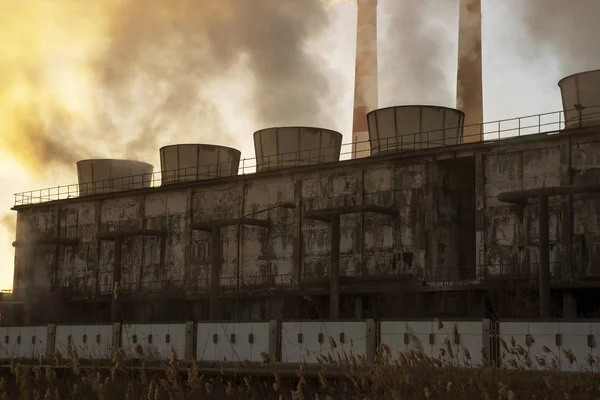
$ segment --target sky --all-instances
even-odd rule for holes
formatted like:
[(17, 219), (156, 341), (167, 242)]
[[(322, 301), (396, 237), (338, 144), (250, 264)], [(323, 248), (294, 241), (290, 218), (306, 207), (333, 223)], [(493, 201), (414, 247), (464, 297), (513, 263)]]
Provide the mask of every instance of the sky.
[[(561, 110), (560, 93), (556, 83), (562, 77), (580, 70), (567, 70), (557, 62), (552, 51), (539, 51), (529, 54), (532, 50), (522, 39), (526, 32), (515, 19), (511, 10), (517, 0), (488, 0), (483, 2), (483, 38), (484, 116), (485, 122)], [(443, 87), (434, 89), (419, 80), (419, 68), (410, 63), (411, 54), (399, 54), (393, 50), (399, 41), (397, 29), (391, 29), (391, 23), (397, 24), (399, 20), (390, 18), (387, 12), (395, 0), (380, 0), (379, 13), (379, 107), (406, 104), (432, 104), (455, 107), (458, 8), (447, 7), (449, 0), (427, 0), (432, 6), (426, 22), (432, 38), (440, 47), (434, 61), (443, 78)], [(352, 124), (356, 7), (342, 1), (329, 9), (332, 24), (319, 39), (309, 44), (311, 51), (322, 55), (323, 66), (337, 87), (336, 97), (322, 99), (333, 104), (331, 108), (334, 117), (326, 128), (333, 128), (344, 134), (344, 142), (349, 142)], [(14, 202), (13, 193), (48, 187), (76, 183), (76, 169), (74, 164), (71, 171), (35, 175), (20, 163), (18, 155), (5, 152), (0, 157), (0, 215), (4, 215), (4, 227), (0, 226), (0, 288), (12, 288), (14, 256), (11, 244), (14, 239), (14, 232), (7, 228), (17, 213), (8, 214)], [(241, 150), (243, 158), (254, 158), (252, 132), (261, 128), (244, 107), (244, 102), (252, 101), (244, 71), (234, 69), (204, 88), (217, 105), (230, 138), (217, 134), (202, 137), (202, 142), (231, 145)], [(144, 155), (144, 160), (153, 163), (159, 170), (158, 147), (172, 142), (158, 140), (155, 153)], [(201, 118), (196, 126), (199, 131), (216, 129), (213, 124), (205, 124)], [(589, 64), (571, 66), (582, 70), (600, 68)], [(436, 14), (436, 2), (444, 3), (443, 15)], [(186, 142), (197, 142), (194, 132), (189, 132)], [(0, 73), (4, 61), (0, 55)], [(54, 67), (60, 72), (60, 63)], [(4, 50), (0, 41), (0, 53)]]

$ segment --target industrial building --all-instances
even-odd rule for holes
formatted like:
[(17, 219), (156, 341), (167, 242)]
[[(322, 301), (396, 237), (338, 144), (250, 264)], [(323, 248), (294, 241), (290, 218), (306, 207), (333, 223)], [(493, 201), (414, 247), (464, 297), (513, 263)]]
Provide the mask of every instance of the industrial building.
[[(242, 159), (238, 149), (204, 144), (177, 144), (160, 148), (160, 172), (147, 162), (96, 158), (77, 162), (78, 184), (16, 194), (17, 223), (13, 293), (4, 293), (0, 303), (3, 325), (51, 323), (314, 319), (458, 318), (549, 317), (575, 318), (595, 315), (600, 280), (600, 225), (595, 194), (600, 186), (600, 69), (568, 76), (560, 82), (564, 111), (484, 124), (481, 73), (481, 0), (461, 0), (459, 39), (457, 109), (427, 105), (408, 105), (379, 109), (377, 103), (377, 0), (358, 0), (358, 21), (354, 120), (351, 144), (345, 150), (341, 133), (318, 127), (278, 127), (254, 132), (256, 159)], [(345, 152), (353, 159), (339, 161)]]
[[(486, 138), (496, 132), (498, 139), (464, 143), (464, 112), (435, 106), (402, 106), (375, 110), (367, 114), (370, 156), (340, 161), (342, 134), (321, 128), (289, 127), (264, 129), (254, 133), (256, 160), (241, 163), (238, 149), (198, 144), (174, 145), (160, 148), (161, 168), (156, 174), (149, 163), (123, 160), (84, 160), (77, 164), (79, 184), (16, 194), (17, 226), (14, 291), (2, 301), (3, 323), (53, 323), (302, 319), (425, 318), (434, 317), (575, 317), (593, 314), (600, 276), (597, 266), (600, 231), (595, 193), (599, 190), (600, 114), (594, 106), (600, 102), (600, 70), (571, 75), (560, 82), (565, 112), (486, 124), (482, 130)], [(244, 173), (251, 166), (256, 172)]]

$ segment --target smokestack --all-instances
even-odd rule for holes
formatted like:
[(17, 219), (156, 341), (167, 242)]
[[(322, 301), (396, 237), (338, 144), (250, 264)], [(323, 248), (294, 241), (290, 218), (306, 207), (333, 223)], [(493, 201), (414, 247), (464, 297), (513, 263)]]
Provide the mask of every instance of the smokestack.
[(378, 73), (377, 50), (377, 0), (358, 0), (357, 34), (355, 80), (355, 86), (352, 149), (352, 158), (366, 157), (370, 155), (370, 150), (367, 120), (367, 114), (378, 107)]
[(457, 89), (457, 108), (465, 113), (465, 127), (463, 131), (463, 143), (477, 142), (483, 140), (483, 126), (478, 124), (483, 124), (482, 62), (481, 33), (481, 0), (460, 0), (459, 25)]

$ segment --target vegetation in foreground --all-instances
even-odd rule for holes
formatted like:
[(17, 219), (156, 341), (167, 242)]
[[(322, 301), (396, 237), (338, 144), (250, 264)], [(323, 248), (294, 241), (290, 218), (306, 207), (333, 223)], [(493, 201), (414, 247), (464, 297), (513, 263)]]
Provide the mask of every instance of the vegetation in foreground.
[[(10, 369), (0, 380), (0, 400), (11, 399), (37, 400), (72, 399), (128, 400), (197, 399), (294, 399), (394, 399), (490, 399), (600, 399), (600, 379), (596, 371), (600, 365), (600, 357), (587, 356), (585, 372), (575, 374), (558, 372), (558, 356), (543, 345), (543, 355), (531, 356), (523, 346), (517, 345), (513, 339), (510, 344), (501, 341), (504, 363), (509, 368), (492, 368), (484, 357), (483, 365), (471, 366), (471, 356), (466, 348), (452, 344), (448, 336), (438, 358), (425, 355), (416, 337), (410, 336), (411, 343), (416, 350), (394, 356), (386, 345), (379, 345), (374, 365), (367, 365), (365, 359), (359, 356), (337, 352), (335, 340), (330, 338), (332, 352), (319, 360), (322, 371), (340, 370), (342, 378), (327, 380), (322, 372), (318, 380), (305, 377), (305, 366), (301, 364), (295, 379), (281, 378), (275, 373), (271, 379), (259, 379), (244, 375), (242, 370), (232, 374), (221, 373), (220, 377), (206, 377), (200, 374), (195, 362), (184, 374), (175, 352), (171, 349), (171, 360), (160, 373), (145, 370), (145, 354), (139, 343), (134, 346), (134, 353), (141, 368), (134, 372), (120, 349), (114, 352), (110, 369), (82, 369), (75, 349), (68, 347), (66, 359), (57, 351), (50, 365), (40, 360), (40, 365), (33, 367), (13, 363)], [(571, 351), (564, 350), (562, 356), (571, 366), (579, 362)], [(534, 361), (543, 370), (538, 372), (528, 371)], [(536, 340), (528, 335), (526, 346), (530, 347)]]

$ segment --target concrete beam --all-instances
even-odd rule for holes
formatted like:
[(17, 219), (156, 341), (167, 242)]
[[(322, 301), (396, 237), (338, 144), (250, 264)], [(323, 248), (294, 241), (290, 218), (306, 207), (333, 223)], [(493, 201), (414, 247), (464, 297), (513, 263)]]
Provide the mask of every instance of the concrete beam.
[(76, 246), (80, 243), (78, 239), (68, 239), (64, 238), (60, 239), (56, 238), (47, 238), (45, 239), (36, 239), (28, 241), (14, 241), (12, 244), (13, 247), (18, 248), (39, 246), (48, 245)]
[(237, 218), (239, 219), (216, 220), (207, 221), (199, 222), (191, 224), (191, 229), (201, 231), (211, 232), (215, 226), (219, 228), (230, 226), (236, 226), (240, 225), (249, 226), (256, 226), (268, 228), (271, 224), (271, 220), (266, 220), (247, 218)]
[(499, 194), (497, 197), (499, 201), (516, 204), (523, 205), (527, 203), (527, 199), (545, 197), (574, 194), (587, 193), (600, 193), (600, 185), (593, 184), (591, 185), (576, 185), (562, 186), (546, 187), (505, 192)]
[(367, 205), (363, 205), (340, 207), (336, 207), (320, 209), (321, 210), (308, 211), (304, 213), (304, 218), (308, 219), (317, 220), (324, 222), (330, 222), (332, 218), (332, 215), (355, 214), (362, 213), (371, 213), (387, 215), (394, 217), (399, 217), (399, 211), (393, 208), (375, 205), (365, 204)]
[(164, 238), (167, 236), (167, 232), (162, 230), (142, 229), (134, 229), (136, 230), (120, 231), (102, 232), (97, 234), (97, 239), (100, 240), (114, 241), (122, 238), (139, 236), (154, 237)]

